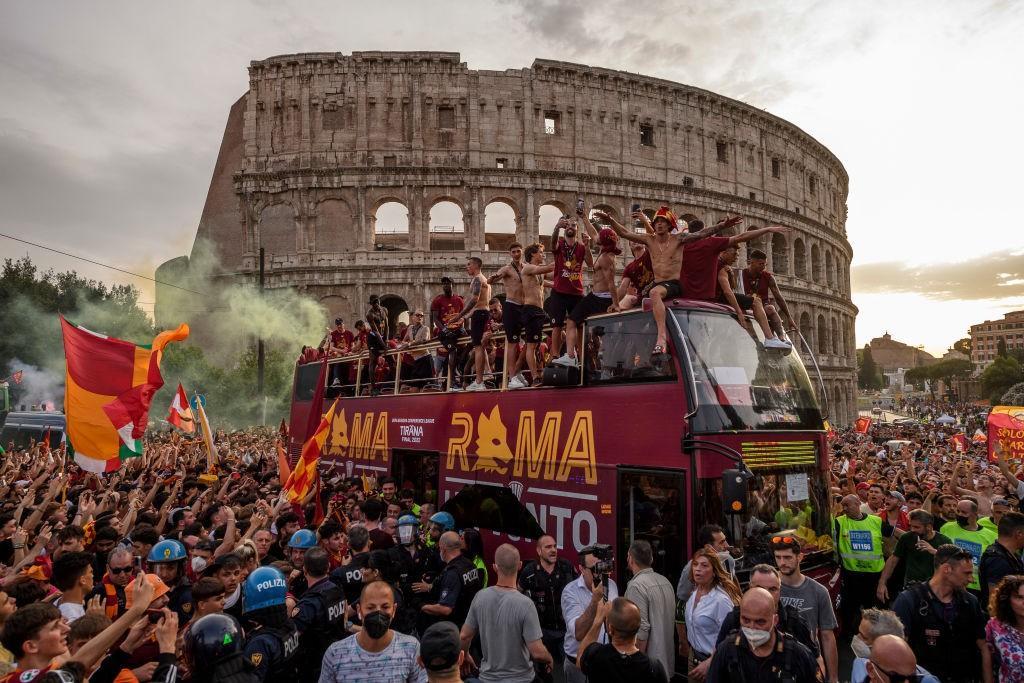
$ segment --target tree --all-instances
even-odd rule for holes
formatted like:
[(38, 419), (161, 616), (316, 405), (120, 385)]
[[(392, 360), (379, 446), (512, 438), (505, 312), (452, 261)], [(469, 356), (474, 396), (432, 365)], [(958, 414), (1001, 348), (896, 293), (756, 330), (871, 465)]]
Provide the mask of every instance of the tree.
[(973, 372), (974, 366), (970, 361), (962, 359), (952, 359), (910, 369), (905, 374), (905, 380), (918, 385), (926, 380), (930, 382), (929, 388), (934, 399), (935, 381), (942, 380), (948, 384), (953, 378), (969, 376)]
[(1004, 393), (1017, 383), (1024, 381), (1024, 371), (1019, 361), (1013, 358), (999, 356), (984, 371), (981, 376), (982, 391), (995, 404), (999, 402)]
[(997, 343), (997, 355), (1004, 358), (1008, 356), (1006, 342), (1004, 338), (1000, 338)]
[(1001, 403), (1003, 405), (1018, 406), (1024, 406), (1024, 382), (1021, 382), (1014, 385), (1002, 396)]
[(858, 384), (861, 389), (877, 389), (881, 388), (883, 384), (881, 374), (873, 359), (869, 345), (865, 345), (862, 356), (862, 361), (858, 373)]
[(958, 340), (954, 343), (952, 349), (964, 354), (970, 356), (972, 352), (972, 341), (969, 337)]

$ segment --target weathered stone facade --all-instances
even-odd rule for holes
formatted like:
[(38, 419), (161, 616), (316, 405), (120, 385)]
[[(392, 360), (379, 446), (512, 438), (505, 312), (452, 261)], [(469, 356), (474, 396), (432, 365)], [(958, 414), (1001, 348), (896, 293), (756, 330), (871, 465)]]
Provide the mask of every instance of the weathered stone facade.
[[(493, 201), (510, 206), (515, 215), (516, 239), (529, 244), (552, 227), (539, 225), (539, 210), (546, 204), (569, 213), (579, 197), (622, 220), (634, 201), (650, 208), (664, 203), (713, 223), (727, 214), (742, 214), (747, 229), (777, 223), (795, 228), (791, 240), (779, 235), (761, 244), (807, 340), (816, 349), (836, 421), (847, 422), (855, 414), (854, 307), (850, 300), (849, 273), (852, 251), (845, 235), (848, 177), (837, 157), (798, 127), (749, 105), (697, 88), (635, 74), (539, 59), (529, 68), (494, 71), (470, 70), (454, 52), (360, 52), (285, 55), (250, 63), (250, 91), (232, 107), (197, 236), (217, 246), (227, 278), (254, 279), (260, 246), (265, 250), (266, 287), (297, 287), (346, 319), (363, 310), (368, 294), (379, 293), (393, 310), (428, 306), (443, 273), (460, 278), (467, 255), (480, 255), (489, 269), (505, 261), (504, 247), (513, 237), (485, 232), (484, 212)], [(440, 201), (454, 202), (462, 212), (465, 232), (444, 234), (430, 231), (430, 209)], [(408, 232), (393, 234), (376, 226), (377, 209), (387, 202), (399, 202), (409, 211)]]

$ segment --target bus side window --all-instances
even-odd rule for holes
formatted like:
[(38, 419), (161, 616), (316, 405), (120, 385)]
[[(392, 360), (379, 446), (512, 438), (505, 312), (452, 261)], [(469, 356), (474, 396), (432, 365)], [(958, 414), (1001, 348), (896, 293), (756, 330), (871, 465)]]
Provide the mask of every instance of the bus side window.
[(651, 312), (637, 312), (623, 317), (597, 320), (587, 324), (587, 342), (586, 355), (587, 381), (590, 385), (647, 382), (673, 379), (675, 375), (674, 363), (669, 362), (652, 364), (650, 354), (656, 340), (656, 330)]

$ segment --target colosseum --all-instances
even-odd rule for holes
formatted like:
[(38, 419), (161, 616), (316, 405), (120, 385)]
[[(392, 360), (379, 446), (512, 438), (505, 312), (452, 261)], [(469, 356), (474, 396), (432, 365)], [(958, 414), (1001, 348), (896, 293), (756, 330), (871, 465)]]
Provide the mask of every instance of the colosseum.
[[(249, 90), (231, 108), (195, 244), (214, 244), (226, 277), (255, 282), (263, 249), (266, 288), (293, 287), (318, 300), (334, 315), (357, 317), (370, 294), (379, 294), (393, 317), (430, 303), (442, 274), (461, 276), (467, 255), (479, 255), (490, 269), (506, 261), (506, 246), (515, 239), (526, 244), (550, 233), (558, 216), (573, 209), (578, 198), (622, 220), (634, 201), (650, 208), (667, 203), (678, 213), (694, 213), (710, 224), (729, 214), (743, 215), (746, 229), (779, 223), (794, 228), (791, 239), (778, 235), (757, 245), (763, 249), (805, 337), (816, 352), (836, 421), (846, 423), (855, 416), (855, 306), (851, 303), (849, 271), (852, 253), (845, 230), (848, 175), (839, 160), (823, 145), (796, 126), (752, 106), (697, 88), (648, 76), (539, 58), (530, 67), (499, 71), (471, 70), (456, 52), (355, 52), (283, 55), (249, 64)], [(189, 265), (187, 256), (162, 264), (158, 279), (172, 279)], [(174, 314), (160, 305), (158, 290), (158, 319)]]

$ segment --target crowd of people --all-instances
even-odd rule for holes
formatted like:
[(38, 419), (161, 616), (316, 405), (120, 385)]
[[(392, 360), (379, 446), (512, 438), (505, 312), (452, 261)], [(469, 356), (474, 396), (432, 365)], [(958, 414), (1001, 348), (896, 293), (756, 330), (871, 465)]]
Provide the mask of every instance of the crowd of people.
[[(370, 296), (364, 318), (356, 321), (351, 332), (342, 318), (337, 318), (317, 348), (303, 347), (301, 362), (367, 355), (366, 369), (354, 363), (334, 365), (329, 383), (335, 393), (351, 395), (357, 385), (368, 394), (395, 391), (394, 376), (399, 375), (398, 390), (404, 393), (444, 389), (475, 391), (497, 387), (496, 374), (508, 367), (508, 389), (521, 389), (540, 384), (544, 366), (580, 367), (584, 341), (580, 326), (591, 316), (636, 308), (649, 300), (658, 330), (650, 358), (663, 360), (668, 350), (665, 303), (676, 298), (719, 303), (733, 310), (740, 325), (753, 335), (747, 313), (752, 314), (762, 333), (764, 347), (787, 351), (793, 347), (788, 335), (797, 329), (795, 321), (771, 273), (766, 270), (767, 256), (761, 249), (750, 250), (746, 268), (735, 269), (739, 244), (788, 229), (772, 226), (723, 237), (718, 234), (741, 224), (742, 219), (733, 216), (709, 227), (691, 213), (677, 219), (668, 206), (645, 212), (638, 204), (633, 207), (631, 228), (625, 227), (605, 212), (595, 211), (589, 219), (581, 200), (575, 216), (566, 215), (557, 222), (549, 242), (525, 246), (515, 241), (509, 248), (509, 262), (490, 275), (482, 273), (483, 261), (473, 256), (465, 264), (469, 281), (465, 296), (455, 292), (453, 279), (445, 275), (440, 282), (441, 291), (431, 302), (428, 319), (423, 310), (410, 311), (409, 323), (398, 322), (392, 331), (389, 315), (377, 295)], [(620, 239), (630, 243), (632, 259), (620, 273), (616, 273)], [(390, 350), (402, 350), (399, 369)], [(494, 295), (497, 284), (504, 290), (500, 296)], [(554, 256), (549, 263), (545, 249)], [(439, 344), (425, 348), (434, 339)]]
[[(22, 450), (9, 445), (0, 474), (0, 661), (5, 683), (43, 681), (305, 681), (378, 683), (388, 681), (669, 681), (675, 676), (712, 681), (1024, 681), (1024, 480), (996, 443), (994, 462), (981, 441), (958, 453), (953, 436), (964, 427), (909, 421), (835, 433), (830, 470), (834, 543), (840, 574), (838, 612), (826, 586), (801, 572), (805, 544), (799, 534), (782, 531), (770, 539), (771, 561), (737, 574), (737, 540), (715, 525), (702, 528), (676, 584), (655, 571), (655, 553), (648, 541), (634, 541), (620, 573), (610, 546), (585, 547), (570, 563), (550, 535), (539, 538), (526, 559), (513, 544), (496, 547), (485, 563), (482, 533), (437, 509), (437, 492), (387, 478), (343, 477), (325, 468), (322, 485), (295, 503), (282, 496), (274, 432), (258, 429), (218, 435), (217, 472), (210, 474), (202, 444), (173, 434), (148, 436), (144, 455), (104, 478), (78, 469), (62, 450), (38, 443)], [(621, 591), (613, 576), (630, 577)]]

